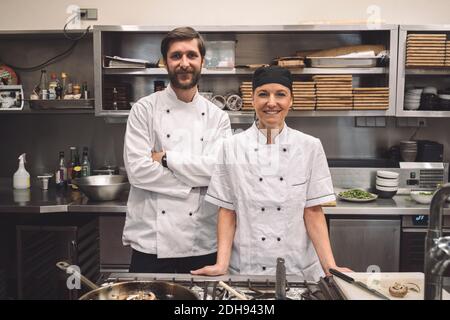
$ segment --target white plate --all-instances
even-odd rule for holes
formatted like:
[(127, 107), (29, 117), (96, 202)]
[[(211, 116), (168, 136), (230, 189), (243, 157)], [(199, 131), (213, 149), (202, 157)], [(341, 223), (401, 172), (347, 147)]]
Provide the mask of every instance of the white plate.
[(395, 172), (382, 170), (378, 170), (377, 172), (377, 176), (381, 178), (394, 179), (398, 179), (399, 177), (399, 173)]
[[(371, 193), (369, 194), (371, 194), (373, 198), (367, 199), (348, 198), (346, 197), (340, 196), (338, 192), (337, 197), (340, 199), (345, 201), (354, 202), (370, 202), (376, 200), (378, 197), (378, 195)], [(348, 191), (350, 190), (346, 190), (344, 191)]]

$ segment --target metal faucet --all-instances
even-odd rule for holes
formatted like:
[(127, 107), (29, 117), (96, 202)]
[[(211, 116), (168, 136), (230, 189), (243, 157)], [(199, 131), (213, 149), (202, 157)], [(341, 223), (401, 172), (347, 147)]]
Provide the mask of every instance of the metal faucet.
[(430, 207), (429, 225), (425, 241), (425, 257), (424, 261), (425, 281), (424, 300), (442, 300), (442, 286), (443, 274), (450, 264), (450, 237), (442, 237), (443, 213), (443, 207), (446, 200), (450, 195), (450, 183), (447, 183), (435, 193), (432, 199)]

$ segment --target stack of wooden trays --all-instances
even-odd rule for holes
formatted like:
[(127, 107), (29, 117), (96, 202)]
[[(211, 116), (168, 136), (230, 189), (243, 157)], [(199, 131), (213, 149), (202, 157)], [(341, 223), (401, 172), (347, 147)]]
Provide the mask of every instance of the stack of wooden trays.
[(353, 108), (352, 75), (316, 75), (312, 77), (315, 83), (317, 100), (316, 107), (317, 110), (350, 110)]
[(252, 103), (252, 82), (248, 81), (249, 82), (242, 82), (240, 86), (240, 90), (243, 103), (242, 105), (242, 109), (240, 110), (252, 110), (254, 109)]
[(406, 62), (406, 67), (440, 67), (444, 66), (446, 54), (446, 42), (447, 34), (408, 34), (407, 37)]
[(445, 59), (444, 63), (445, 67), (450, 67), (450, 41), (446, 41), (446, 48), (445, 55)]
[(354, 109), (367, 110), (384, 110), (389, 108), (389, 87), (368, 87), (366, 88), (354, 88), (353, 91)]
[(295, 110), (314, 110), (316, 105), (316, 95), (315, 82), (311, 81), (306, 82), (294, 81), (293, 84), (293, 99), (294, 97), (293, 108)]

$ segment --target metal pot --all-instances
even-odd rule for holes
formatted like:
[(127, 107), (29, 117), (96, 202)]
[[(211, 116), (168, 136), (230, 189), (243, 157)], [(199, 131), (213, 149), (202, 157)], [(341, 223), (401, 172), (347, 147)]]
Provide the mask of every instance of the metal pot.
[[(199, 300), (198, 296), (191, 290), (180, 285), (159, 281), (135, 281), (121, 282), (99, 287), (85, 277), (78, 273), (80, 280), (92, 290), (80, 297), (80, 300)], [(58, 268), (67, 272), (69, 265), (68, 263), (63, 261), (56, 264)], [(69, 269), (69, 273), (75, 274), (76, 271)]]

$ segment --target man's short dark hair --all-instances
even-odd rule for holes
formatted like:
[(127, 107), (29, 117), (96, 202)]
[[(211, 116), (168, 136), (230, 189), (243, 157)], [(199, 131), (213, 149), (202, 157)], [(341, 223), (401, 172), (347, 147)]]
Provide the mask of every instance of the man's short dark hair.
[(198, 46), (202, 59), (205, 55), (206, 51), (204, 41), (200, 34), (194, 29), (190, 27), (181, 27), (174, 29), (167, 34), (164, 38), (161, 43), (161, 52), (165, 61), (167, 59), (167, 55), (170, 45), (175, 41), (181, 41), (197, 39)]

